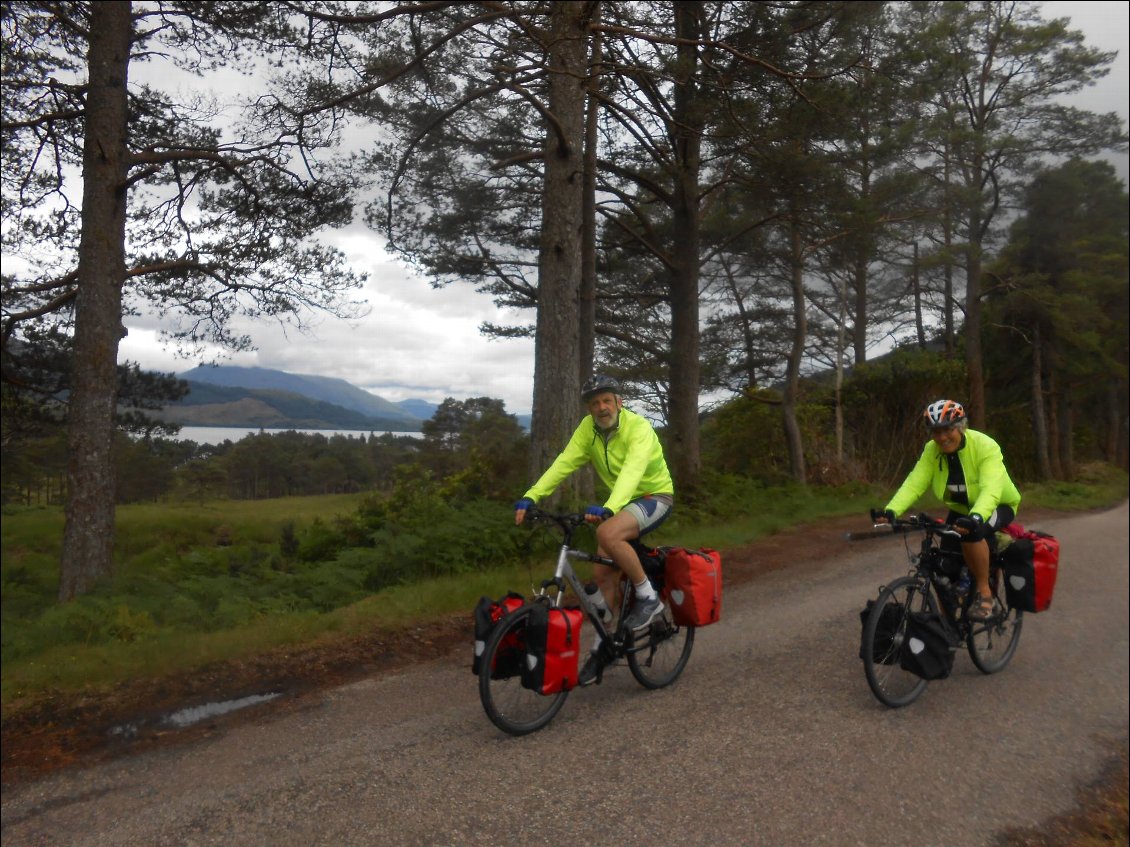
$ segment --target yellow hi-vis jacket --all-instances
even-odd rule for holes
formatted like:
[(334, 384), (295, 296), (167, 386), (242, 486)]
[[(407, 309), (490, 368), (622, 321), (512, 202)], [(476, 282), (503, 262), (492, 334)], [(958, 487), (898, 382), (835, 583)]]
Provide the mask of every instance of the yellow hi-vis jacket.
[(616, 514), (629, 502), (649, 494), (673, 494), (673, 484), (658, 437), (650, 423), (641, 416), (623, 407), (619, 412), (618, 425), (607, 432), (601, 431), (589, 415), (584, 418), (571, 437), (568, 443), (549, 468), (524, 496), (535, 501), (551, 494), (562, 481), (590, 461), (598, 475), (611, 492), (604, 506)]
[(969, 506), (955, 502), (947, 490), (949, 472), (947, 459), (932, 439), (926, 443), (918, 461), (886, 507), (897, 516), (913, 505), (928, 487), (950, 509), (960, 514), (978, 514), (986, 521), (1000, 503), (1004, 503), (1017, 512), (1022, 497), (1008, 474), (999, 445), (989, 435), (967, 428), (962, 444), (957, 453), (964, 475)]

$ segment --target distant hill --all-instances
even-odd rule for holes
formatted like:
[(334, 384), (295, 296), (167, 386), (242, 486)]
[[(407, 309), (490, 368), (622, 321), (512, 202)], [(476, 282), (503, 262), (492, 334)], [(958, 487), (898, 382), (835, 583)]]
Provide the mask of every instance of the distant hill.
[[(398, 432), (418, 432), (424, 422), (434, 416), (438, 405), (419, 399), (408, 399), (394, 403), (355, 386), (342, 379), (290, 373), (278, 370), (252, 367), (202, 365), (176, 375), (189, 384), (190, 393), (179, 402), (166, 407), (154, 417), (186, 426), (206, 426), (321, 429), (384, 430)], [(518, 421), (528, 430), (531, 416), (521, 414)]]
[(177, 375), (180, 379), (219, 386), (282, 391), (303, 396), (357, 412), (367, 417), (401, 421), (417, 425), (426, 418), (407, 411), (399, 405), (366, 391), (338, 378), (294, 374), (272, 369), (231, 366), (201, 366)]
[(397, 431), (418, 431), (422, 421), (414, 418), (390, 418), (369, 416), (353, 410), (286, 391), (219, 386), (188, 380), (189, 394), (178, 403), (165, 407), (156, 417), (186, 426), (211, 426), (316, 429), (335, 429)]
[(372, 430), (406, 432), (419, 431), (424, 419), (399, 405), (369, 393), (343, 380), (307, 375), (296, 375), (277, 370), (228, 366), (202, 366), (177, 375), (188, 383), (190, 393), (179, 402), (166, 407), (156, 417), (186, 426), (237, 426), (272, 428)]
[(430, 420), (438, 409), (438, 405), (419, 399), (407, 399), (396, 403), (402, 410), (411, 415), (422, 420)]

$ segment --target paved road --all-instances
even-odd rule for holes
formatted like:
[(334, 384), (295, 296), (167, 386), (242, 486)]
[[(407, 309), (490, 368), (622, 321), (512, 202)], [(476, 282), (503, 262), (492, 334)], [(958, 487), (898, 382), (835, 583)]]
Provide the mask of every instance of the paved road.
[(1108, 750), (1128, 732), (1128, 512), (1126, 504), (1109, 513), (1039, 522), (1063, 542), (1063, 556), (1053, 609), (1027, 618), (1017, 657), (1002, 674), (983, 677), (962, 652), (950, 680), (933, 683), (918, 703), (901, 710), (886, 710), (870, 696), (857, 655), (860, 607), (879, 585), (906, 569), (901, 541), (845, 545), (843, 555), (795, 576), (780, 570), (728, 591), (722, 623), (701, 631), (688, 670), (672, 689), (647, 693), (623, 669), (612, 672), (601, 687), (575, 692), (547, 730), (518, 740), (500, 734), (482, 714), (466, 650), (407, 671), (337, 688), (256, 721), (235, 724), (218, 737), (64, 773), (3, 792), (3, 845), (33, 845), (554, 845), (588, 843), (627, 845), (864, 845), (978, 847), (1008, 826), (1030, 826), (1073, 806), (1075, 787), (1094, 778)]

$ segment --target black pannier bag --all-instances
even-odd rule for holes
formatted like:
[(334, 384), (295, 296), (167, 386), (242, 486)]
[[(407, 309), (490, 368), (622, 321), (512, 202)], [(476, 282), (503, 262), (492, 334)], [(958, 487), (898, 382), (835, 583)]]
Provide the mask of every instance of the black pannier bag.
[[(902, 620), (902, 607), (894, 603), (888, 601), (882, 608), (874, 639), (872, 660), (877, 663), (891, 665), (899, 663), (899, 655), (894, 645), (898, 628)], [(863, 639), (869, 616), (877, 601), (869, 599), (864, 610), (860, 611), (861, 625), (861, 640), (859, 654), (861, 661), (865, 658)]]
[[(523, 604), (524, 598), (516, 592), (509, 592), (497, 602), (486, 596), (481, 597), (473, 612), (474, 628), (474, 645), (472, 665), (472, 672), (476, 675), (480, 674), (483, 652), (492, 631), (500, 620)], [(525, 644), (520, 642), (520, 632), (512, 632), (507, 637), (507, 643), (502, 646), (497, 653), (491, 676), (497, 679), (508, 678), (521, 673), (525, 658)]]
[(937, 613), (923, 612), (911, 612), (908, 616), (905, 636), (900, 653), (899, 664), (902, 669), (928, 680), (941, 679), (949, 677), (954, 661), (954, 653), (943, 623)]

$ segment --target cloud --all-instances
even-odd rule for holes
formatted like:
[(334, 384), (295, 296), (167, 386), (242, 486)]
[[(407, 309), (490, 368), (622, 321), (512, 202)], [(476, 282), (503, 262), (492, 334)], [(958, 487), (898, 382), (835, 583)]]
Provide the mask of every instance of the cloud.
[[(347, 321), (322, 314), (308, 315), (310, 327), (305, 333), (272, 321), (242, 322), (238, 328), (250, 334), (257, 351), (226, 357), (216, 350), (209, 353), (224, 363), (340, 378), (391, 401), (418, 398), (437, 403), (450, 396), (460, 400), (480, 396), (502, 399), (511, 413), (529, 413), (532, 404), (533, 340), (491, 339), (479, 333), (481, 323), (529, 323), (534, 314), (497, 308), (490, 297), (458, 283), (437, 289), (387, 253), (377, 235), (348, 230), (325, 239), (343, 251), (353, 270), (369, 274), (361, 297), (370, 306), (366, 317)], [(161, 322), (150, 315), (127, 318), (128, 335), (121, 344), (119, 361), (134, 360), (146, 369), (181, 372), (195, 365), (162, 349), (157, 337)]]

